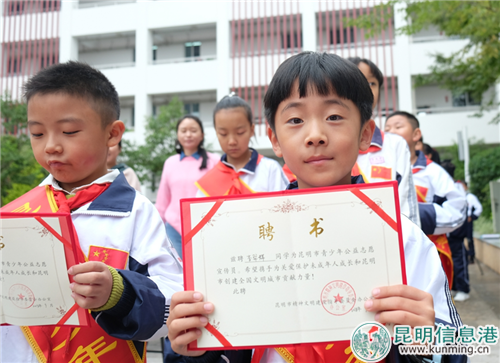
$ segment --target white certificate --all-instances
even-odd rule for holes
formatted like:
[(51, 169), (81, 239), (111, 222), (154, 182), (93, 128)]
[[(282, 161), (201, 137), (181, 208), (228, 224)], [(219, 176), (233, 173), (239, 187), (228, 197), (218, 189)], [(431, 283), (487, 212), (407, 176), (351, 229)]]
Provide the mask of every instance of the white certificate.
[(254, 194), (242, 196), (227, 196), (182, 200), (185, 288), (203, 293), (206, 300), (215, 304), (215, 312), (209, 316), (209, 324), (197, 341), (190, 345), (190, 349), (220, 349), (263, 346), (276, 346), (349, 340), (355, 327), (363, 322), (374, 320), (374, 314), (364, 310), (364, 302), (371, 298), (371, 292), (375, 287), (405, 283), (404, 259), (396, 181), (373, 184)]
[(85, 310), (78, 307), (71, 296), (70, 279), (67, 270), (76, 260), (75, 247), (70, 215), (62, 216), (27, 213), (2, 213), (1, 224), (0, 259), (1, 263), (0, 282), (1, 297), (0, 318), (0, 323), (20, 326), (31, 325), (88, 325), (88, 314)]

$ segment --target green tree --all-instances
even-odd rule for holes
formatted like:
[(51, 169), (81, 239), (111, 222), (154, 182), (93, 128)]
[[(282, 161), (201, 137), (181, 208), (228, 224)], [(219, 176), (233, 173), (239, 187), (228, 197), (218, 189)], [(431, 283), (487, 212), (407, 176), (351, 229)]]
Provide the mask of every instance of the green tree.
[(6, 94), (0, 100), (0, 108), (4, 129), (8, 133), (13, 135), (2, 135), (0, 140), (1, 144), (1, 202), (3, 206), (37, 186), (48, 173), (36, 162), (32, 150), (29, 137), (25, 135), (16, 136), (18, 130), (26, 127), (27, 121), (27, 108), (26, 104), (17, 102), (11, 100), (10, 96)]
[(7, 92), (0, 100), (1, 117), (3, 120), (3, 125), (5, 132), (9, 134), (16, 134), (18, 129), (25, 128), (27, 125), (27, 105), (24, 103), (13, 101)]
[(18, 137), (10, 135), (1, 135), (1, 198), (2, 206), (24, 194), (38, 185), (48, 173), (36, 162), (31, 147), (30, 141), (28, 135), (22, 135)]
[(147, 118), (146, 128), (145, 143), (140, 145), (124, 140), (122, 153), (126, 160), (126, 163), (136, 171), (141, 181), (146, 181), (150, 182), (151, 188), (154, 192), (161, 176), (165, 160), (170, 156), (176, 153), (175, 149), (176, 131), (176, 122), (184, 113), (183, 103), (175, 96), (168, 105), (160, 107), (158, 115)]
[[(405, 4), (404, 12), (407, 25), (398, 29), (397, 33), (411, 35), (431, 26), (435, 27), (446, 36), (469, 40), (462, 49), (447, 56), (439, 53), (433, 54), (435, 62), (430, 69), (430, 74), (421, 75), (416, 78), (416, 86), (436, 83), (458, 95), (468, 92), (476, 100), (481, 100), (484, 93), (499, 82), (500, 78), (500, 1), (431, 1), (391, 0), (386, 3), (375, 6), (375, 10), (354, 20), (348, 20), (350, 24), (361, 27), (368, 30), (368, 35), (373, 36), (386, 28), (394, 5), (399, 4)], [(485, 100), (480, 111), (476, 116), (481, 116), (485, 107), (498, 107), (493, 95), (490, 100)], [(500, 122), (500, 113), (497, 113), (492, 122)]]

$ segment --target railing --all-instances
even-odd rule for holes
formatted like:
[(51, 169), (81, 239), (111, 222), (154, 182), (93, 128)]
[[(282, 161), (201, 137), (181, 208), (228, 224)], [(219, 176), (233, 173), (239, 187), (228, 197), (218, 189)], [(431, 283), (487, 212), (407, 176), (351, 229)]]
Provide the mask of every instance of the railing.
[(458, 40), (462, 39), (461, 37), (457, 36), (448, 36), (436, 34), (437, 35), (426, 36), (422, 36), (416, 37), (414, 36), (411, 38), (413, 43), (418, 43), (433, 42), (451, 40)]
[(152, 61), (152, 65), (163, 64), (181, 63), (192, 62), (209, 61), (218, 59), (216, 55), (205, 55), (207, 56), (193, 57), (171, 58), (155, 60)]
[(99, 69), (109, 69), (118, 68), (129, 67), (133, 67), (135, 66), (135, 62), (124, 62), (120, 63), (116, 63), (102, 64), (92, 65), (92, 67)]
[(417, 107), (417, 113), (433, 114), (440, 113), (464, 112), (469, 112), (481, 110), (479, 105), (476, 106), (467, 106), (445, 107)]
[(103, 0), (97, 1), (88, 2), (80, 0), (78, 4), (78, 8), (87, 8), (98, 7), (107, 6), (120, 5), (125, 4), (136, 3), (136, 0), (132, 0), (112, 1), (107, 1)]

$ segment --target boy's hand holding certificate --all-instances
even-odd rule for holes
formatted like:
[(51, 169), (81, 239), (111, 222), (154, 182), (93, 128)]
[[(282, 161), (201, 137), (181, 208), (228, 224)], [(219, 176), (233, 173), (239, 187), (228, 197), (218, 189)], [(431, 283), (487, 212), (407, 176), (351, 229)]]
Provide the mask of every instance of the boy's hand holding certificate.
[(209, 316), (209, 323), (200, 338), (190, 345), (190, 349), (212, 349), (268, 346), (349, 340), (355, 327), (362, 322), (374, 320), (374, 314), (364, 310), (364, 302), (370, 298), (371, 292), (376, 287), (406, 283), (397, 191), (396, 182), (389, 182), (358, 186), (349, 186), (238, 196), (182, 200), (185, 289), (198, 291), (215, 306), (215, 312)]
[(88, 325), (88, 315), (87, 311), (78, 307), (71, 296), (70, 281), (67, 271), (69, 267), (79, 262), (78, 258), (72, 222), (69, 214), (65, 215), (34, 213), (1, 213), (1, 231), (0, 255), (1, 265), (0, 283), (2, 303), (0, 313), (0, 324), (6, 324), (27, 326), (46, 325)]

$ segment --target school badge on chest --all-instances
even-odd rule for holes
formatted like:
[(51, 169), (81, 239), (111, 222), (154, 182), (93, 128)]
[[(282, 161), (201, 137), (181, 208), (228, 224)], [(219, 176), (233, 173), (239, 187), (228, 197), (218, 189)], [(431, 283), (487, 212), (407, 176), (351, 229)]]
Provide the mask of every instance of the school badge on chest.
[(129, 253), (121, 250), (110, 248), (98, 246), (91, 245), (89, 248), (88, 259), (90, 261), (98, 261), (103, 263), (116, 269), (126, 269)]

